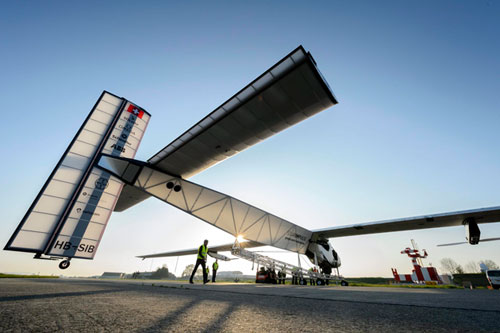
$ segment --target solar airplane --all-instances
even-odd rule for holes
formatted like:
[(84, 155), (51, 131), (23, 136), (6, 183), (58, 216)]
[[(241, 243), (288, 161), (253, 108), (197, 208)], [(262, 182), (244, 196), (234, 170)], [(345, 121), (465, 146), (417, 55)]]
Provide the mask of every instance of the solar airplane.
[[(247, 242), (241, 243), (241, 247), (271, 246), (305, 255), (325, 271), (340, 267), (340, 258), (330, 242), (330, 238), (408, 230), (456, 226), (465, 226), (467, 243), (473, 244), (498, 238), (480, 239), (479, 223), (500, 222), (500, 207), (485, 208), (334, 227), (318, 230), (310, 230), (225, 194), (188, 180), (189, 178), (218, 163), (291, 126), (337, 104), (337, 100), (311, 54), (301, 45), (145, 162), (134, 158), (151, 116), (145, 109), (125, 99), (104, 91), (9, 240), (4, 249), (34, 253), (35, 259), (63, 259), (58, 266), (63, 269), (68, 267), (72, 258), (93, 259), (112, 211), (123, 211), (152, 196), (236, 237), (243, 237)], [(147, 258), (193, 253), (193, 249), (140, 256)], [(230, 245), (209, 248), (210, 254), (223, 258), (218, 252), (230, 250)]]

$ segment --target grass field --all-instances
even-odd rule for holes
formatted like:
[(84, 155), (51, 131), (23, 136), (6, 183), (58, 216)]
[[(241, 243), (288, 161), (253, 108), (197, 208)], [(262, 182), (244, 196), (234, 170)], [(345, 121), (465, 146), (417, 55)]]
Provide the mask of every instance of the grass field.
[(59, 278), (59, 276), (54, 276), (36, 275), (24, 275), (12, 274), (8, 274), (0, 273), (0, 278)]

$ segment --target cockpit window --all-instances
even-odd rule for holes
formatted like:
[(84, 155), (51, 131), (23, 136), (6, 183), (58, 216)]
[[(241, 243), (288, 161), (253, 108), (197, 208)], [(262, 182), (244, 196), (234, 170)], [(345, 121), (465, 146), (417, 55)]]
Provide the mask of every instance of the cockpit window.
[(332, 249), (332, 253), (335, 260), (338, 260), (338, 255), (335, 250)]
[(329, 251), (329, 247), (330, 248), (328, 243), (323, 243), (319, 244), (324, 247), (323, 248), (327, 251)]

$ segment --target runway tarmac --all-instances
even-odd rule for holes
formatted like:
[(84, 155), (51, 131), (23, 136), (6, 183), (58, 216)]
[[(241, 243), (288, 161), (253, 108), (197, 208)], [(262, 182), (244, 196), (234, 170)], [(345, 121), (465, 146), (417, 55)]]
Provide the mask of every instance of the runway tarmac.
[(320, 332), (330, 331), (351, 332), (394, 332), (407, 331), (430, 332), (464, 332), (471, 331), (500, 332), (500, 292), (488, 290), (380, 288), (354, 287), (325, 287), (240, 284), (222, 284), (192, 285), (176, 282), (76, 279), (0, 279), (0, 332), (52, 331), (83, 331), (87, 332), (118, 331), (152, 332), (156, 331), (179, 332)]

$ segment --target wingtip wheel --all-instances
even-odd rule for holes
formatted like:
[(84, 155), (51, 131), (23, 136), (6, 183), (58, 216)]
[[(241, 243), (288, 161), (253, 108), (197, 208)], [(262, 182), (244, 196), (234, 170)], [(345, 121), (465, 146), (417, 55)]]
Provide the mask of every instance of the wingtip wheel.
[(67, 269), (70, 265), (70, 258), (69, 258), (65, 260), (64, 260), (59, 263), (59, 268), (65, 270), (63, 269)]

